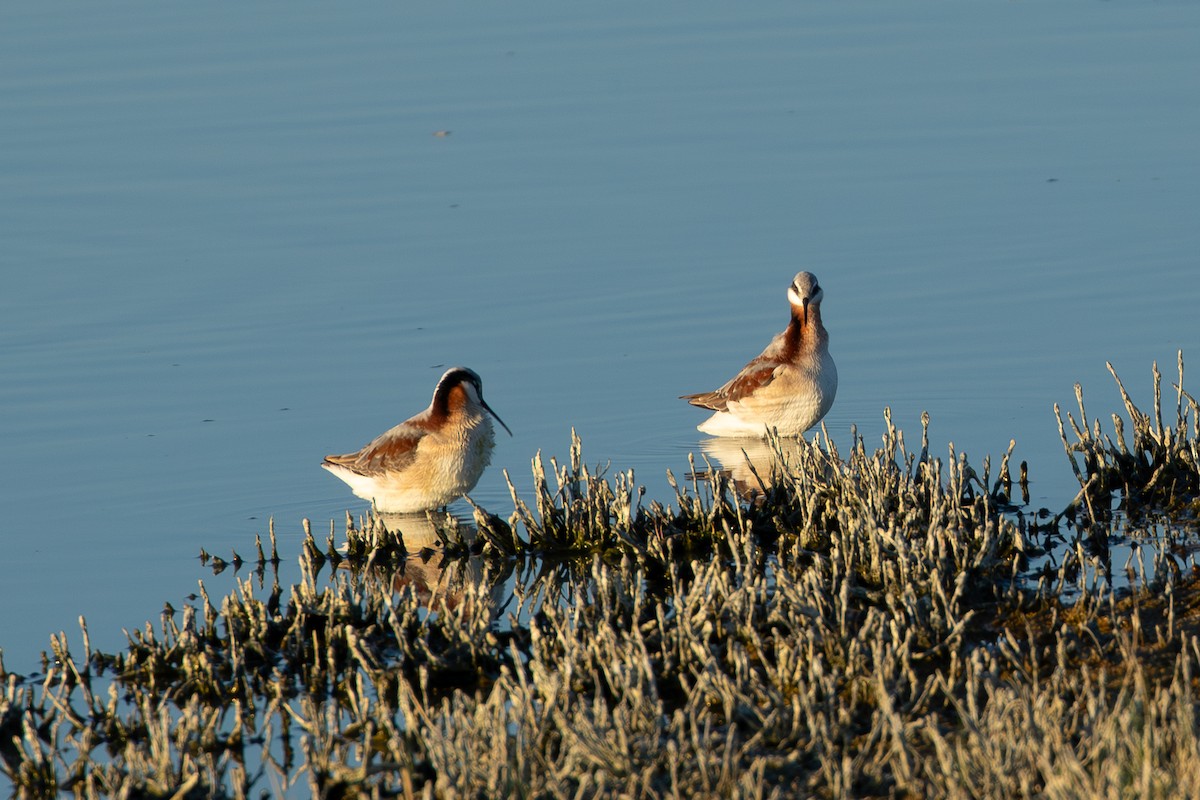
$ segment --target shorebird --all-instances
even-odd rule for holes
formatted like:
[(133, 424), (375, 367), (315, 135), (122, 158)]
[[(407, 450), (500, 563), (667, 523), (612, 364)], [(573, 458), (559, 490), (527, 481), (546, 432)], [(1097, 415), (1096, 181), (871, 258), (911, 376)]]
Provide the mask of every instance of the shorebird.
[(786, 329), (774, 337), (761, 354), (751, 361), (731, 380), (716, 390), (682, 396), (693, 405), (715, 411), (698, 429), (713, 436), (765, 436), (774, 428), (780, 436), (798, 437), (822, 419), (832, 406), (838, 383), (836, 366), (828, 350), (828, 334), (822, 323), (820, 307), (824, 294), (815, 275), (808, 272), (799, 272), (787, 292), (791, 308), (791, 318)]
[(455, 367), (448, 370), (437, 383), (429, 407), (377, 437), (356, 453), (326, 456), (321, 466), (348, 484), (355, 495), (373, 502), (377, 511), (404, 513), (419, 512), (444, 506), (473, 489), (490, 460), (494, 442), (494, 433), (489, 414), (512, 436), (507, 426), (483, 400), (481, 378), (472, 369)]

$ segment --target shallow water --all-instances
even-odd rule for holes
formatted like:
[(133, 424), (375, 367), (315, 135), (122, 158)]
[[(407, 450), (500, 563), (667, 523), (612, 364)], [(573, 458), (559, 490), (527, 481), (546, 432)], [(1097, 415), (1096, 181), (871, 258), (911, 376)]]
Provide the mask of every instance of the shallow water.
[(930, 411), (935, 451), (951, 441), (978, 465), (1016, 440), (1015, 461), (1029, 460), (1034, 507), (1062, 508), (1077, 489), (1059, 442), (1051, 404), (1073, 405), (1072, 383), (1083, 382), (1090, 413), (1105, 418), (1121, 404), (1103, 363), (1111, 359), (1140, 404), (1148, 405), (1152, 360), (1172, 379), (1176, 350), (1198, 354), (1200, 160), (1200, 85), (1195, 81), (1200, 9), (1191, 4), (1019, 4), (689, 5), (342, 7), (302, 4), (209, 8), (132, 3), (11, 6), (0, 25), (0, 219), (4, 288), (0, 296), (0, 441), (5, 442), (0, 643), (9, 670), (30, 671), (54, 630), (78, 643), (77, 616), (86, 614), (94, 646), (112, 649), (167, 602), (180, 607), (203, 579), (215, 595), (233, 584), (198, 564), (198, 551), (248, 556), (273, 515), (285, 564), (294, 562), (306, 516), (317, 531), (366, 506), (317, 466), (324, 453), (349, 451), (424, 406), (443, 367), (462, 362), (483, 374), (486, 398), (512, 429), (472, 497), (501, 516), (511, 511), (501, 469), (525, 489), (534, 452), (566, 457), (574, 426), (588, 462), (635, 469), (650, 498), (670, 499), (664, 470), (685, 473), (703, 415), (676, 397), (722, 384), (786, 322), (785, 288), (798, 268), (817, 272), (826, 291), (825, 316), (842, 383), (827, 429), (847, 445), (852, 425), (877, 442), (884, 405), (917, 445), (921, 411)]

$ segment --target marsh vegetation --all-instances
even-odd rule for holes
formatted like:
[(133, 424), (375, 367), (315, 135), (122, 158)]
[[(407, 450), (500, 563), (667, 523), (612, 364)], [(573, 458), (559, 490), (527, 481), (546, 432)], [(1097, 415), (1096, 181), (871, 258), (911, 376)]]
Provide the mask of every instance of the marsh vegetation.
[[(632, 473), (588, 466), (578, 439), (565, 462), (536, 456), (530, 490), (511, 477), (513, 510), (506, 518), (476, 506), (472, 523), (430, 516), (422, 545), (396, 520), (374, 515), (304, 539), (300, 582), (286, 591), (276, 580), (277, 546), (259, 547), (236, 591), (221, 599), (207, 596), (131, 633), (122, 652), (102, 653), (55, 636), (39, 682), (8, 673), (0, 703), (0, 766), (19, 796), (238, 797), (287, 792), (323, 797), (1022, 797), (1185, 796), (1200, 787), (1200, 739), (1196, 723), (1200, 608), (1195, 558), (1200, 407), (1182, 388), (1182, 363), (1164, 424), (1159, 372), (1154, 370), (1154, 409), (1143, 414), (1124, 393), (1132, 436), (1114, 414), (1111, 433), (1085, 413), (1082, 396), (1063, 421), (1063, 439), (1081, 490), (1060, 512), (1027, 509), (1014, 496), (1023, 481), (1009, 455), (974, 466), (951, 447), (938, 456), (925, 429), (915, 447), (890, 422), (878, 448), (856, 436), (844, 453), (824, 434), (807, 443), (771, 443), (772, 458), (725, 472), (700, 459), (667, 503), (644, 497)], [(1112, 564), (1110, 542), (1118, 537), (1132, 546), (1126, 563)]]

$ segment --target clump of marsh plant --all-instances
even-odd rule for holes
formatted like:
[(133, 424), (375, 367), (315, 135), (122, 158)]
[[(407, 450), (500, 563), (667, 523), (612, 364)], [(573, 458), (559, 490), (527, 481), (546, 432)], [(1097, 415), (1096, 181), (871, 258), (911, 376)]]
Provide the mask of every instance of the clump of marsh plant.
[(1146, 511), (1197, 511), (1197, 499), (1200, 495), (1200, 407), (1195, 398), (1183, 389), (1184, 362), (1181, 350), (1178, 355), (1178, 381), (1175, 385), (1174, 424), (1164, 424), (1160, 373), (1156, 362), (1153, 367), (1153, 411), (1149, 415), (1135, 405), (1110, 362), (1107, 367), (1116, 382), (1132, 427), (1132, 438), (1127, 438), (1124, 420), (1116, 413), (1112, 414), (1113, 435), (1103, 431), (1099, 418), (1089, 421), (1084, 405), (1081, 385), (1075, 384), (1079, 420), (1070, 412), (1065, 415), (1076, 440), (1068, 440), (1061, 410), (1055, 405), (1062, 442), (1081, 488), (1068, 510), (1085, 505), (1093, 521), (1104, 518), (1114, 495), (1120, 492), (1128, 509)]

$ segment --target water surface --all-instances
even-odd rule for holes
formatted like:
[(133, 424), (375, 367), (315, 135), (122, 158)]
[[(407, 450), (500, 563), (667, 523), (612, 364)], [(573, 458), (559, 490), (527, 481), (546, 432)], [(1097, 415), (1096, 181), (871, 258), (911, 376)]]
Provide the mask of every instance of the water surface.
[(1076, 490), (1050, 409), (1082, 381), (1094, 416), (1121, 408), (1103, 363), (1111, 359), (1141, 403), (1149, 403), (1149, 365), (1157, 358), (1171, 377), (1176, 350), (1198, 355), (1200, 174), (1194, 143), (1200, 138), (1200, 8), (1188, 3), (689, 4), (344, 6), (299, 3), (212, 7), (129, 3), (14, 5), (0, 12), (0, 235), (4, 290), (0, 295), (0, 441), (4, 442), (0, 643), (9, 670), (32, 670), (50, 635), (87, 616), (95, 646), (113, 649), (168, 602), (179, 608), (203, 579), (215, 595), (233, 584), (199, 565), (198, 551), (248, 556), (273, 515), (286, 563), (297, 555), (303, 517), (318, 529), (366, 506), (317, 466), (324, 453), (349, 451), (424, 406), (443, 368), (461, 362), (482, 373), (487, 399), (517, 435), (502, 438), (474, 499), (503, 516), (511, 510), (501, 468), (524, 488), (535, 451), (565, 458), (574, 426), (589, 462), (634, 469), (652, 497), (669, 500), (664, 471), (685, 472), (704, 416), (676, 396), (719, 386), (786, 324), (785, 288), (799, 268), (819, 275), (841, 385), (827, 428), (846, 445), (853, 425), (875, 443), (886, 405), (914, 443), (926, 409), (939, 453), (950, 440), (976, 463), (1018, 441), (1014, 457), (1030, 461), (1034, 506), (1063, 507)]

